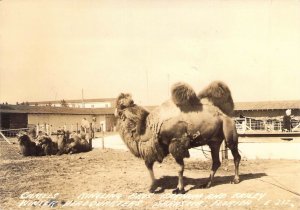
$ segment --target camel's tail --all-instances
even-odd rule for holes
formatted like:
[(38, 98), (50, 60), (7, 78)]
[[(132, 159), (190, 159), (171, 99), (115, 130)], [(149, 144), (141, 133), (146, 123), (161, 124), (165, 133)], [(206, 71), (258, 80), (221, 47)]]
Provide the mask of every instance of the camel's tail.
[(224, 113), (228, 115), (232, 115), (234, 109), (234, 105), (230, 90), (226, 84), (220, 81), (215, 81), (210, 84), (198, 94), (198, 98), (201, 100), (203, 98), (208, 98), (213, 104), (221, 109)]
[(173, 85), (171, 90), (172, 98), (173, 102), (178, 106), (191, 106), (199, 104), (199, 100), (195, 92), (191, 86), (185, 83), (179, 82)]

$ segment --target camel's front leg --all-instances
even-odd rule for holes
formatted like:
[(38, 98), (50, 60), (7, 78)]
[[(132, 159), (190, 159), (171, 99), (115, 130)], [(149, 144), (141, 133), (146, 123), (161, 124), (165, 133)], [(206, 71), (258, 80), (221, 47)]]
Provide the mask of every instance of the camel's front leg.
[(154, 193), (157, 187), (156, 180), (154, 175), (153, 168), (154, 162), (148, 163), (150, 162), (145, 161), (145, 164), (149, 172), (151, 180), (151, 184), (149, 190), (150, 193)]
[(185, 193), (184, 186), (183, 177), (184, 167), (184, 163), (183, 159), (176, 159), (176, 163), (179, 165), (178, 176), (178, 184), (176, 189), (174, 191), (173, 189), (173, 194), (183, 194)]

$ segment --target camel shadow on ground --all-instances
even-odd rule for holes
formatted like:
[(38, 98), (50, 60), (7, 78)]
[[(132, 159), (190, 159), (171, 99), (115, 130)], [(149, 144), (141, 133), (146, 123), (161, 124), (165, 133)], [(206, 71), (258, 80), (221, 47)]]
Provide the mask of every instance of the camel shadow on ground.
[[(154, 193), (162, 193), (167, 189), (174, 189), (177, 187), (178, 181), (178, 177), (176, 176), (164, 176), (157, 180), (157, 189)], [(188, 189), (186, 187), (186, 192), (197, 189), (203, 189), (203, 184), (205, 184), (208, 180), (208, 178), (192, 178), (184, 177), (184, 182), (185, 186), (191, 185), (192, 187)], [(229, 175), (231, 176), (215, 176), (213, 182), (212, 187), (219, 185), (228, 184), (230, 184), (234, 177), (235, 176)], [(249, 173), (247, 174), (240, 174), (240, 182), (242, 182), (248, 180), (255, 179), (263, 177), (268, 175), (265, 173)]]

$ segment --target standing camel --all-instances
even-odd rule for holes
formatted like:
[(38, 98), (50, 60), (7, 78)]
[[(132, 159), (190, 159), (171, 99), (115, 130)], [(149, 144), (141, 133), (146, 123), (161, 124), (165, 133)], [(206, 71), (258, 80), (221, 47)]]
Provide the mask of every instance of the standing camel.
[(184, 158), (190, 157), (188, 149), (204, 145), (208, 145), (211, 149), (212, 163), (211, 171), (208, 180), (203, 186), (207, 188), (211, 187), (215, 173), (221, 164), (219, 157), (220, 146), (224, 139), (227, 146), (230, 149), (234, 159), (235, 173), (233, 183), (239, 183), (239, 163), (241, 158), (238, 149), (238, 137), (234, 122), (230, 116), (233, 111), (234, 105), (229, 88), (223, 82), (215, 81), (197, 95), (193, 89), (188, 85), (184, 83), (177, 83), (172, 88), (172, 99), (167, 101), (152, 111), (149, 112), (142, 107), (135, 104), (130, 94), (121, 93), (116, 100), (116, 115), (118, 119), (117, 127), (121, 137), (129, 149), (135, 156), (143, 159), (148, 170), (152, 181), (150, 187), (149, 192), (155, 192), (157, 185), (153, 170), (153, 166), (156, 161), (161, 162), (170, 153), (174, 158), (179, 167), (178, 174), (178, 186), (172, 193), (185, 193), (183, 177), (184, 167)]

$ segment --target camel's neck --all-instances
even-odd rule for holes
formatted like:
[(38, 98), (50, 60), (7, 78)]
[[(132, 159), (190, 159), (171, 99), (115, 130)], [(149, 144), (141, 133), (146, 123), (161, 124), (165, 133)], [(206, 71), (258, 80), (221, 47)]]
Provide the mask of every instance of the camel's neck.
[(137, 134), (134, 130), (134, 128), (130, 122), (126, 119), (124, 121), (120, 119), (118, 121), (118, 127), (119, 133), (123, 141), (131, 152), (137, 157), (140, 157), (138, 146), (138, 142), (140, 141), (141, 136)]

